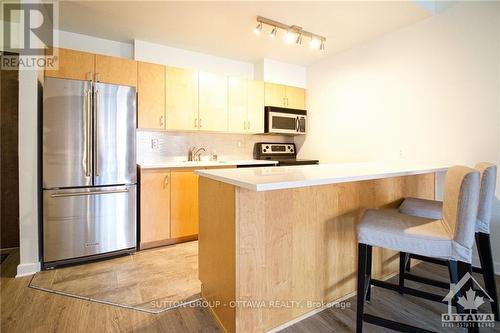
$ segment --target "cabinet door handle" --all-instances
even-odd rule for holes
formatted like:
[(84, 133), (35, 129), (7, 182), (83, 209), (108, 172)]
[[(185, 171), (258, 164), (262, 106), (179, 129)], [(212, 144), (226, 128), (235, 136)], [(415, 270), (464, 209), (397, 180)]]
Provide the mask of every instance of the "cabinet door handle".
[(87, 81), (92, 81), (92, 73), (91, 72), (87, 72), (86, 75)]
[(162, 126), (163, 128), (164, 124), (164, 117), (162, 114), (159, 119), (160, 126)]
[(95, 73), (95, 82), (100, 82), (100, 73)]
[(198, 127), (197, 122), (197, 118), (195, 118), (194, 121), (194, 127), (197, 128)]
[(202, 118), (200, 118), (199, 121), (199, 128), (203, 127), (202, 126)]
[(164, 179), (163, 186), (164, 189), (167, 188), (167, 187), (169, 183), (169, 177), (167, 174)]
[(247, 130), (250, 130), (251, 129), (251, 125), (250, 121), (247, 121)]

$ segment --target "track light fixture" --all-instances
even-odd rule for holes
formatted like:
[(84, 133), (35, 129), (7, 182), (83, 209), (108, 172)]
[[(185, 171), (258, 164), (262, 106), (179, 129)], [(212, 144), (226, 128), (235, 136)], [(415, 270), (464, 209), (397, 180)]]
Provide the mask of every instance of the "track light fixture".
[(322, 36), (303, 30), (303, 28), (295, 25), (291, 25), (291, 26), (272, 20), (259, 16), (257, 18), (258, 25), (255, 29), (255, 34), (260, 34), (263, 29), (263, 25), (266, 25), (272, 27), (272, 29), (269, 35), (271, 39), (275, 39), (277, 35), (277, 29), (281, 29), (286, 31), (284, 38), (284, 42), (291, 44), (295, 39), (295, 43), (299, 45), (302, 44), (302, 40), (304, 36), (310, 38), (310, 43), (311, 48), (322, 50), (325, 50), (325, 46), (326, 38)]

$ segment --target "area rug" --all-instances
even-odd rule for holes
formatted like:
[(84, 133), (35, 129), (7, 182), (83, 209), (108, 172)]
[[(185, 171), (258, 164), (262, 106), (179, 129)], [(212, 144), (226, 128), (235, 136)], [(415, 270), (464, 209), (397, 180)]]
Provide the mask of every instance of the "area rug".
[(133, 309), (150, 313), (158, 313), (194, 302), (200, 299), (201, 284), (198, 278), (198, 243), (194, 241), (151, 250), (141, 251), (134, 254), (111, 259), (39, 272), (33, 278), (30, 284), (31, 288), (92, 301)]

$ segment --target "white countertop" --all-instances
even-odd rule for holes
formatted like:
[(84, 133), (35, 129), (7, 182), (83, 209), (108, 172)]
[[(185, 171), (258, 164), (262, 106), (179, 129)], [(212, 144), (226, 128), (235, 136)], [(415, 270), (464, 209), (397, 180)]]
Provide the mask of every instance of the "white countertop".
[(389, 163), (385, 164), (379, 163), (361, 164), (329, 164), (275, 167), (245, 168), (241, 169), (199, 170), (194, 172), (200, 176), (223, 182), (247, 189), (257, 191), (264, 191), (312, 186), (357, 181), (377, 179), (422, 174), (446, 171), (449, 166), (437, 165), (422, 165), (403, 163)]
[(249, 165), (262, 165), (277, 164), (277, 161), (259, 160), (233, 160), (223, 161), (225, 160), (217, 161), (177, 161), (172, 161), (155, 162), (147, 163), (139, 163), (140, 168), (145, 169), (168, 168), (177, 168), (218, 167), (228, 166)]

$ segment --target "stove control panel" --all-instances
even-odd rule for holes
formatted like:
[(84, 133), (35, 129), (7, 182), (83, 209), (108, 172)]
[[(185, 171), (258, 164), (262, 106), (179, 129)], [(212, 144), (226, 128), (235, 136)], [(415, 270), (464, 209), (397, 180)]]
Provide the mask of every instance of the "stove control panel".
[(278, 156), (296, 157), (296, 149), (294, 143), (260, 143), (256, 143), (254, 151), (255, 153), (255, 157), (259, 159), (266, 156)]

